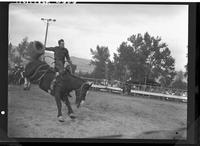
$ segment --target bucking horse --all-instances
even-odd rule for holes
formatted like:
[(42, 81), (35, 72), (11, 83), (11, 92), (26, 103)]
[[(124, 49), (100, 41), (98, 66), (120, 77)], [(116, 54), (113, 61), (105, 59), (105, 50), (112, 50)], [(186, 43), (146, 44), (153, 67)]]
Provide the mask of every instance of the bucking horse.
[[(54, 68), (50, 67), (45, 61), (41, 61), (40, 59), (36, 59), (34, 58), (26, 65), (24, 74), (25, 78), (24, 88), (25, 90), (29, 88), (30, 88), (30, 82), (34, 82), (38, 84), (40, 89), (44, 90), (46, 92), (55, 97), (58, 113), (57, 117), (60, 122), (64, 122), (64, 119), (62, 115), (62, 101), (67, 106), (68, 110), (68, 114), (71, 119), (74, 119), (75, 117), (74, 113), (71, 106), (68, 98), (71, 91), (75, 91), (76, 100), (75, 102), (78, 108), (85, 102), (86, 96), (88, 91), (92, 84), (79, 77), (74, 75), (67, 71), (65, 71), (65, 75), (61, 77), (57, 76), (56, 82), (52, 90), (50, 87), (55, 76), (55, 72)], [(40, 51), (44, 48), (41, 42), (37, 41), (33, 42), (29, 44), (32, 45), (33, 50)]]

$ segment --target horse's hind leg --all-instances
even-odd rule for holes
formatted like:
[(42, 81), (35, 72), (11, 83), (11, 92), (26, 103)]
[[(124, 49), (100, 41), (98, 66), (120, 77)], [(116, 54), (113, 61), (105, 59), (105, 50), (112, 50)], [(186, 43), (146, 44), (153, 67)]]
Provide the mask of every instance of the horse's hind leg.
[(75, 117), (73, 113), (74, 113), (70, 104), (69, 99), (68, 101), (68, 96), (66, 94), (64, 98), (65, 101), (64, 101), (68, 109), (68, 114), (71, 119), (74, 119)]

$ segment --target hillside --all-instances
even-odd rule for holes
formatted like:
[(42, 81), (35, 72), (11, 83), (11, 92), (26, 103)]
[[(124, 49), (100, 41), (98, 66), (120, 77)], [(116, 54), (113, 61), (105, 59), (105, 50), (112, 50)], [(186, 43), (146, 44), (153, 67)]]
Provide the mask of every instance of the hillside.
[[(90, 60), (88, 59), (80, 58), (72, 56), (71, 57), (72, 63), (76, 65), (77, 65), (77, 67), (76, 72), (81, 71), (81, 72), (85, 72), (86, 74), (86, 72), (91, 73), (93, 71), (94, 67), (93, 65), (90, 65)], [(49, 51), (45, 51), (45, 57), (46, 55), (45, 60), (46, 62), (51, 65), (53, 64), (53, 53)]]
[(93, 65), (90, 65), (90, 60), (88, 59), (80, 58), (72, 56), (71, 55), (71, 59), (73, 63), (73, 64), (77, 65), (77, 71), (79, 71), (91, 73), (93, 71), (94, 67)]

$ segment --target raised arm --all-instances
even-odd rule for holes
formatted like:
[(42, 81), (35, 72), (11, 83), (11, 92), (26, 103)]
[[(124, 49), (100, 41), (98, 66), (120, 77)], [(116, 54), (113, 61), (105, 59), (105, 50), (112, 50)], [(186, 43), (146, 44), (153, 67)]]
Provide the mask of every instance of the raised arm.
[(55, 51), (55, 47), (46, 47), (45, 50), (50, 51)]

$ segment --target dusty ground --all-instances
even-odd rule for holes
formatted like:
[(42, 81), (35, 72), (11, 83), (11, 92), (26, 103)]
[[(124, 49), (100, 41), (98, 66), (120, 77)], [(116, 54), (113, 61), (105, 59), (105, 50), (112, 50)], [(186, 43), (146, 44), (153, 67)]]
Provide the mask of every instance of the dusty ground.
[(22, 87), (18, 86), (8, 86), (8, 137), (18, 137), (25, 138), (23, 137), (40, 138), (89, 138), (100, 137), (106, 138), (106, 136), (111, 136), (108, 138), (145, 138), (149, 139), (153, 138), (158, 139), (186, 138), (186, 134), (185, 129), (179, 130), (178, 129), (186, 127), (187, 119), (187, 103), (181, 103), (157, 100), (138, 97), (131, 97), (92, 91), (88, 93), (86, 100), (85, 105), (78, 109), (74, 106), (74, 93), (72, 99), (70, 100), (75, 113), (77, 117), (75, 120), (71, 120), (67, 115), (67, 109), (63, 103), (63, 113), (66, 121), (62, 123), (58, 122), (56, 117), (57, 115), (57, 110), (54, 98), (47, 93), (41, 90), (36, 86), (33, 85), (30, 91), (23, 91)]

